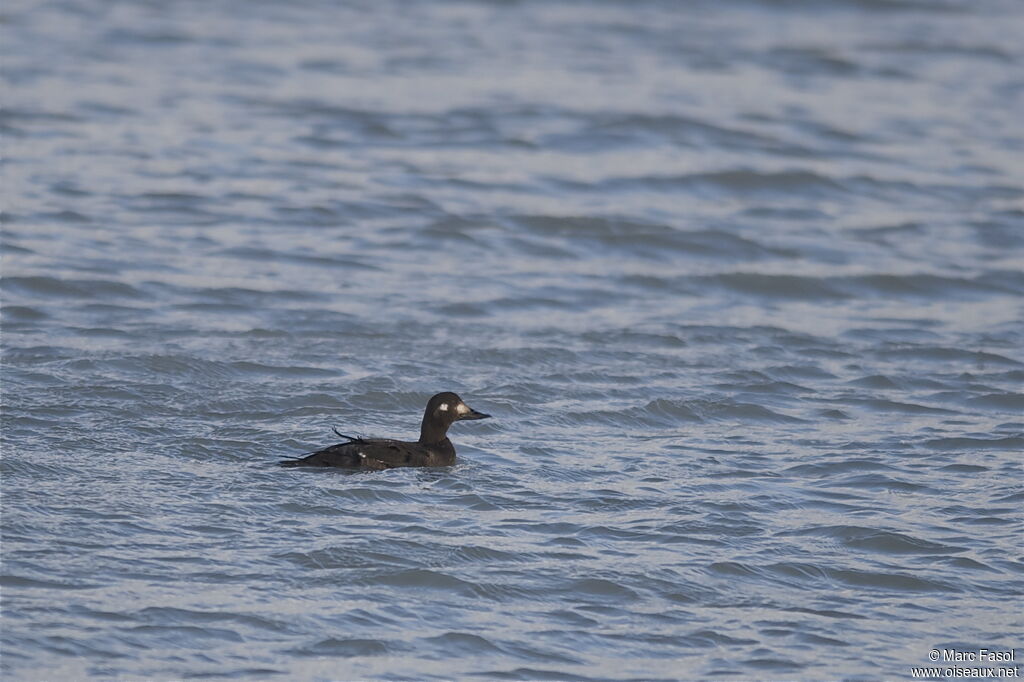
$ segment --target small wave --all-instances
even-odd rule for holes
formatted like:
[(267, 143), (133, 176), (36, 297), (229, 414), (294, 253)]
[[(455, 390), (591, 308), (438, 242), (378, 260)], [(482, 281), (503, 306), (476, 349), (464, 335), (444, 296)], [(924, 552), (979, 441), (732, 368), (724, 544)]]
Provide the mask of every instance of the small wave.
[(864, 46), (865, 50), (894, 54), (918, 54), (930, 57), (943, 57), (964, 56), (1002, 63), (1012, 63), (1015, 59), (1014, 55), (993, 45), (975, 44), (962, 44), (954, 42), (939, 42), (931, 40), (907, 39), (899, 42), (884, 42), (872, 43)]
[[(339, 369), (327, 369), (305, 366), (277, 366), (253, 362), (240, 361), (229, 363), (231, 367), (242, 373), (279, 378), (332, 378), (343, 376), (345, 372)], [(328, 395), (323, 397), (333, 401)], [(311, 397), (306, 395), (307, 399)]]
[(735, 402), (715, 402), (697, 401), (696, 411), (707, 419), (746, 422), (760, 422), (786, 424), (804, 423), (806, 420), (774, 411), (758, 404)]
[(48, 276), (16, 276), (3, 278), (0, 283), (5, 291), (25, 295), (65, 298), (83, 298), (107, 300), (113, 298), (144, 299), (149, 297), (146, 293), (135, 287), (121, 282), (99, 279), (94, 280), (76, 279), (60, 279)]
[(967, 400), (968, 404), (986, 409), (990, 409), (1002, 411), (1013, 412), (1019, 414), (1024, 413), (1024, 394), (1016, 393), (992, 393), (974, 397)]
[(354, 548), (350, 547), (332, 547), (303, 552), (291, 552), (275, 556), (275, 558), (292, 562), (304, 569), (321, 571), (326, 570), (358, 568), (368, 568), (388, 566), (397, 567), (413, 567), (417, 564), (394, 553), (388, 553), (375, 551), (363, 546)]
[(1002, 572), (1000, 570), (988, 565), (967, 557), (950, 557), (943, 559), (948, 565), (956, 569), (964, 569), (974, 571), (981, 571), (998, 574)]
[(700, 649), (705, 649), (713, 647), (746, 646), (757, 644), (757, 640), (733, 637), (710, 629), (703, 629), (681, 636), (680, 642), (692, 647)]
[(162, 624), (170, 622), (178, 625), (216, 623), (230, 623), (270, 633), (279, 634), (296, 631), (295, 627), (289, 623), (256, 615), (217, 611), (204, 611), (174, 607), (146, 607), (128, 616), (124, 614), (108, 614), (112, 618), (117, 620), (130, 618), (144, 621), (151, 624), (156, 623)]
[[(762, 56), (760, 62), (788, 74), (796, 75), (851, 76), (859, 73), (864, 70), (860, 65), (826, 49), (812, 48), (781, 47), (772, 49)], [(849, 134), (842, 139), (847, 142), (858, 141), (859, 137)]]
[(476, 494), (465, 494), (447, 498), (443, 503), (478, 511), (494, 511), (500, 508), (488, 500)]
[(140, 46), (167, 45), (180, 45), (195, 42), (199, 38), (185, 32), (159, 28), (155, 26), (148, 30), (127, 28), (122, 25), (106, 29), (103, 35), (103, 43), (118, 44), (136, 44)]
[(810, 633), (801, 633), (797, 635), (801, 641), (813, 646), (818, 646), (822, 645), (829, 646), (850, 646), (850, 642), (834, 638), (817, 635)]
[(729, 401), (696, 400), (675, 400), (659, 398), (648, 403), (642, 408), (614, 411), (593, 411), (585, 413), (571, 413), (570, 418), (612, 425), (627, 426), (638, 421), (654, 426), (669, 426), (681, 423), (699, 423), (707, 421), (722, 421), (726, 422), (795, 424), (804, 422), (805, 420), (775, 411), (758, 404)]
[(611, 116), (592, 117), (592, 123), (587, 129), (586, 134), (604, 137), (609, 135), (631, 139), (649, 138), (653, 135), (667, 140), (675, 144), (746, 149), (777, 149), (785, 145), (779, 139), (760, 133), (677, 115), (657, 115), (630, 113)]
[(381, 269), (355, 257), (345, 257), (332, 255), (305, 253), (275, 249), (248, 247), (234, 247), (220, 250), (214, 255), (231, 257), (245, 260), (280, 263), (286, 262), (304, 266), (320, 266), (330, 268), (371, 270)]
[(343, 638), (329, 637), (309, 645), (296, 648), (292, 650), (293, 653), (304, 656), (316, 656), (339, 657), (344, 658), (370, 656), (384, 656), (401, 649), (383, 640), (359, 638)]
[(643, 408), (643, 412), (652, 416), (658, 421), (669, 423), (681, 421), (698, 423), (704, 421), (697, 410), (683, 402), (659, 398), (650, 402)]
[(37, 218), (42, 221), (55, 221), (67, 223), (90, 223), (94, 221), (90, 216), (71, 210), (65, 210), (56, 212), (38, 214)]
[(224, 379), (237, 375), (235, 369), (228, 363), (206, 360), (192, 356), (178, 355), (130, 355), (87, 361), (84, 367), (80, 363), (75, 369), (80, 370), (88, 369), (99, 372), (108, 372), (112, 371), (137, 376), (161, 375), (178, 380), (203, 378), (208, 379), (212, 377)]
[[(578, 192), (588, 191), (605, 193), (643, 191), (666, 192), (690, 191), (698, 194), (729, 195), (742, 196), (746, 202), (753, 196), (800, 196), (819, 199), (844, 197), (857, 190), (847, 186), (852, 180), (839, 181), (809, 170), (761, 171), (746, 169), (732, 169), (722, 171), (673, 175), (652, 174), (633, 177), (615, 177), (593, 182), (583, 182), (563, 180), (556, 183), (567, 191)], [(890, 186), (894, 183), (875, 181), (879, 186)]]
[(961, 464), (951, 464), (940, 468), (939, 470), (945, 472), (963, 474), (975, 474), (985, 472), (989, 470), (989, 468), (984, 466)]
[(862, 474), (864, 475), (845, 477), (834, 482), (834, 486), (876, 491), (921, 492), (935, 492), (933, 488), (928, 486), (894, 478), (880, 474)]
[(887, 591), (916, 593), (921, 592), (960, 592), (959, 588), (951, 584), (904, 574), (833, 568), (820, 565), (794, 562), (783, 562), (759, 566), (734, 562), (718, 562), (708, 567), (712, 572), (727, 576), (754, 579), (764, 579), (799, 584), (816, 583), (824, 587), (835, 582), (857, 587), (863, 587)]
[(955, 415), (960, 413), (953, 410), (909, 403), (878, 399), (845, 398), (845, 402), (852, 405), (858, 405), (870, 410), (885, 413), (932, 415)]
[(77, 582), (62, 582), (51, 580), (39, 579), (9, 574), (4, 574), (0, 576), (0, 586), (15, 588), (57, 589), (64, 590), (93, 589), (99, 585)]
[(360, 579), (360, 583), (366, 586), (384, 586), (405, 589), (442, 591), (469, 597), (477, 595), (479, 587), (475, 584), (442, 572), (418, 568), (413, 568), (393, 573), (387, 573), (373, 577)]
[(470, 563), (488, 563), (509, 564), (525, 562), (531, 560), (530, 556), (525, 556), (521, 553), (507, 551), (495, 548), (476, 545), (466, 545), (458, 548), (452, 555), (453, 559)]
[(186, 625), (141, 625), (121, 630), (121, 638), (131, 643), (135, 646), (149, 648), (157, 646), (190, 647), (199, 646), (201, 642), (212, 640), (224, 642), (240, 643), (245, 641), (241, 634), (232, 629)]
[(307, 303), (328, 300), (328, 296), (319, 292), (310, 290), (276, 289), (258, 289), (242, 287), (203, 287), (191, 288), (185, 287), (179, 292), (185, 297), (192, 299), (193, 304), (206, 304), (235, 305), (240, 306), (238, 310), (250, 311), (266, 306), (270, 306), (272, 301)]
[(895, 468), (875, 460), (864, 460), (853, 459), (834, 462), (818, 462), (811, 464), (801, 464), (782, 470), (782, 473), (791, 474), (819, 476), (830, 476), (835, 474), (848, 473), (852, 471), (895, 471)]
[(402, 492), (378, 487), (351, 487), (338, 490), (333, 490), (329, 493), (337, 499), (360, 503), (410, 503), (414, 500)]
[(600, 678), (589, 677), (567, 672), (563, 669), (553, 670), (531, 667), (520, 667), (509, 670), (486, 670), (472, 673), (472, 676), (485, 679), (504, 680), (510, 680), (524, 682), (597, 682)]
[(987, 450), (1001, 450), (1009, 452), (1019, 452), (1024, 450), (1024, 436), (1012, 436), (992, 439), (971, 437), (948, 437), (929, 440), (922, 443), (925, 447), (936, 450), (964, 450), (968, 451)]
[(947, 362), (968, 363), (980, 366), (988, 364), (1015, 366), (1022, 365), (1020, 361), (995, 353), (954, 348), (929, 346), (916, 346), (912, 347), (879, 350), (875, 352), (878, 357), (887, 360), (917, 360), (933, 362)]
[(829, 570), (829, 575), (836, 580), (845, 584), (858, 587), (865, 587), (889, 591), (906, 592), (961, 592), (961, 588), (949, 583), (902, 574), (851, 570), (833, 570)]
[(764, 368), (764, 372), (773, 379), (780, 381), (799, 381), (832, 380), (837, 378), (834, 374), (820, 367), (812, 365), (786, 365), (782, 366), (771, 366)]
[(900, 275), (882, 273), (876, 274), (841, 278), (837, 280), (863, 292), (876, 296), (909, 296), (947, 300), (958, 297), (963, 298), (975, 298), (1001, 292), (1010, 293), (1022, 293), (1012, 280), (989, 273), (975, 278), (943, 276), (925, 273), (909, 275)]
[(743, 664), (759, 670), (770, 671), (777, 675), (781, 673), (794, 673), (802, 670), (808, 667), (808, 664), (789, 659), (761, 657), (754, 657), (743, 660)]
[(821, 409), (816, 412), (816, 414), (823, 418), (838, 421), (850, 420), (854, 417), (843, 411), (835, 409)]
[(596, 578), (585, 578), (575, 580), (568, 586), (567, 593), (573, 594), (575, 598), (598, 598), (603, 601), (622, 602), (631, 602), (639, 599), (639, 595), (633, 590), (614, 581)]
[(1017, 287), (1004, 278), (993, 281), (992, 277), (960, 278), (927, 274), (904, 275), (880, 274), (857, 276), (817, 276), (746, 272), (735, 272), (684, 278), (682, 282), (691, 281), (699, 285), (715, 287), (759, 297), (820, 301), (862, 298), (904, 297), (908, 296), (945, 301), (953, 300), (972, 300), (990, 296), (995, 293), (1020, 293)]
[(874, 375), (852, 380), (848, 382), (851, 385), (880, 390), (891, 390), (900, 388), (900, 386), (890, 378), (884, 375)]
[(626, 219), (601, 216), (585, 216), (520, 215), (510, 218), (514, 224), (546, 236), (563, 236), (572, 240), (573, 248), (589, 242), (603, 247), (609, 247), (643, 256), (665, 259), (670, 255), (687, 255), (695, 258), (734, 261), (749, 261), (763, 258), (792, 257), (794, 252), (764, 245), (752, 239), (721, 230), (682, 230), (659, 223), (644, 223)]
[(791, 275), (748, 273), (740, 272), (699, 277), (697, 281), (702, 284), (725, 288), (739, 293), (761, 297), (815, 300), (844, 299), (850, 295), (833, 285), (828, 278)]
[(829, 618), (845, 620), (865, 620), (869, 617), (858, 614), (827, 609), (817, 609), (802, 607), (788, 607), (781, 610), (797, 613), (802, 613)]
[(856, 526), (823, 526), (778, 533), (779, 536), (821, 537), (839, 540), (844, 546), (887, 554), (950, 554), (967, 551), (966, 548), (940, 544), (912, 537), (902, 533)]
[(428, 638), (422, 641), (443, 654), (456, 656), (477, 655), (486, 655), (490, 653), (504, 653), (503, 649), (484, 637), (476, 634), (461, 632), (448, 632), (442, 635)]

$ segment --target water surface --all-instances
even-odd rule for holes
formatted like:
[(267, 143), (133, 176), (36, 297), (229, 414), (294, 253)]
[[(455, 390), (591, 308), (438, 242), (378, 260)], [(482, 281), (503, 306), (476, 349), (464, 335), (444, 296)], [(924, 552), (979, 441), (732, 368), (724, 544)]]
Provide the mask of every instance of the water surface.
[[(1012, 2), (878, 0), (705, 2), (127, 2), (6, 2), (2, 19), (3, 85), (3, 667), (5, 679), (550, 679), (597, 680), (906, 678), (933, 648), (1006, 649), (1021, 645), (1024, 364), (1023, 4)], [(330, 427), (370, 435), (413, 438), (427, 397), (450, 389), (495, 418), (452, 428), (461, 461), (453, 468), (357, 474), (279, 470), (274, 461), (333, 442)]]

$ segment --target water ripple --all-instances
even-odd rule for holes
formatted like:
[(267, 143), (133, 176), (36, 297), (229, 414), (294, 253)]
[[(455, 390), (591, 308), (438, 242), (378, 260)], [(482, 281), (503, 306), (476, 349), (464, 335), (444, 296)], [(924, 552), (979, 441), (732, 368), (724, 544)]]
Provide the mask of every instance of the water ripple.
[[(632, 680), (903, 677), (935, 647), (1011, 649), (1024, 577), (1019, 555), (1024, 396), (1021, 137), (1019, 133), (1020, 2), (956, 0), (692, 1), (683, 13), (662, 2), (466, 1), (146, 4), (64, 0), (5, 7), (2, 253), (2, 655), (4, 679), (179, 678)], [(455, 390), (494, 419), (451, 428), (460, 459), (451, 469), (368, 472), (280, 470), (276, 460), (337, 442), (330, 430), (414, 440), (426, 399), (441, 388)]]

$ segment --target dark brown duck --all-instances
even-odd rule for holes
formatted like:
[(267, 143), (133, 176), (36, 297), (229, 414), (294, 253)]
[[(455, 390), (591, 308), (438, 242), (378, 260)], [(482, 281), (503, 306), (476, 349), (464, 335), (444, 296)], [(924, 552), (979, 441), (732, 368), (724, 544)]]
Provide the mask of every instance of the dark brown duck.
[(448, 428), (456, 421), (484, 419), (490, 416), (472, 409), (454, 392), (444, 392), (435, 395), (428, 401), (422, 421), (419, 441), (411, 442), (386, 439), (367, 439), (348, 436), (335, 430), (336, 434), (348, 440), (302, 457), (281, 461), (280, 465), (284, 467), (335, 467), (368, 470), (379, 470), (400, 467), (420, 467), (447, 466), (453, 464), (456, 458), (455, 450), (447, 435)]

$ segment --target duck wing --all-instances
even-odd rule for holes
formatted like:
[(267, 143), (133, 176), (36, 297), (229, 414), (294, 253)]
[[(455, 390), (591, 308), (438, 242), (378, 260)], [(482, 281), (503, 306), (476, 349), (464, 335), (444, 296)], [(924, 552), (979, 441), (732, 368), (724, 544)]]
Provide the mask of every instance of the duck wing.
[(345, 436), (350, 441), (331, 446), (300, 458), (280, 461), (280, 467), (334, 467), (367, 470), (379, 470), (407, 466), (422, 466), (429, 465), (431, 458), (431, 452), (419, 444), (385, 439), (364, 439)]

